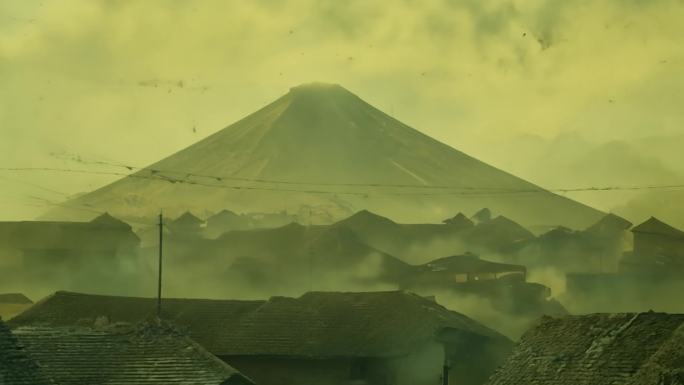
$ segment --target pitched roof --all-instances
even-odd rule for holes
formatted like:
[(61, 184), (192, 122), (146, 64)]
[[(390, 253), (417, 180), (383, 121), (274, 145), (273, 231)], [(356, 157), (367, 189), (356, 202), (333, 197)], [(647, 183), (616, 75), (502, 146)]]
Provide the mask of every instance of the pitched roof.
[(131, 229), (131, 226), (127, 223), (116, 218), (110, 215), (110, 214), (106, 212), (101, 215), (96, 217), (89, 222), (95, 225), (107, 227), (117, 227)]
[(23, 294), (19, 293), (2, 293), (0, 296), (0, 303), (11, 304), (32, 304), (33, 302), (27, 297)]
[(684, 385), (684, 348), (684, 323), (675, 331), (670, 339), (660, 347), (660, 348), (641, 368), (633, 377), (628, 385), (656, 384), (679, 385)]
[(225, 209), (224, 209), (219, 212), (211, 216), (207, 219), (208, 222), (217, 221), (228, 220), (237, 219), (241, 218), (241, 216), (232, 211)]
[(503, 237), (512, 242), (518, 242), (528, 240), (535, 238), (534, 234), (516, 222), (501, 215), (493, 219), (485, 222), (481, 222), (474, 228), (475, 232), (488, 239), (492, 239), (495, 237)]
[[(84, 294), (60, 291), (38, 302), (21, 314), (8, 321), (11, 327), (31, 325), (60, 326), (70, 326), (77, 325), (90, 326), (100, 317), (105, 316), (112, 322), (122, 322), (135, 323), (146, 319), (156, 312), (156, 299), (152, 298), (124, 297)], [(219, 354), (230, 348), (220, 337), (224, 331), (235, 327), (242, 316), (262, 305), (265, 301), (215, 300), (203, 299), (164, 299), (162, 303), (163, 309), (163, 318), (188, 329), (191, 337), (214, 354)]]
[(35, 327), (31, 326), (16, 328), (13, 332), (30, 353), (41, 365), (46, 373), (60, 385), (102, 384), (107, 385), (141, 385), (202, 384), (210, 385), (251, 384), (251, 381), (170, 325), (158, 322), (144, 322), (138, 325), (118, 324), (102, 328), (74, 327)]
[(437, 259), (420, 266), (423, 270), (434, 271), (442, 271), (447, 270), (456, 273), (467, 273), (504, 272), (517, 271), (526, 272), (526, 266), (493, 262), (480, 259), (477, 255), (466, 253), (468, 254), (446, 257)]
[(105, 250), (115, 248), (119, 241), (131, 244), (139, 243), (139, 239), (130, 227), (103, 225), (97, 222), (63, 222), (41, 221), (21, 221), (19, 222), (0, 222), (0, 242), (19, 249), (57, 249), (68, 248), (84, 250)]
[(639, 233), (659, 235), (663, 235), (676, 238), (684, 238), (684, 232), (669, 225), (661, 221), (654, 217), (652, 217), (644, 222), (634, 227), (632, 230), (633, 233)]
[(490, 209), (486, 208), (482, 208), (474, 214), (471, 218), (472, 219), (476, 222), (483, 222), (491, 220), (492, 214)]
[(458, 213), (458, 214), (451, 218), (447, 219), (444, 220), (443, 223), (454, 226), (459, 226), (470, 227), (474, 225), (473, 221), (469, 219), (462, 213)]
[[(663, 353), (663, 349), (672, 349), (675, 337), (681, 342), (682, 326), (684, 322), (684, 314), (649, 313), (596, 314), (561, 318), (543, 317), (539, 324), (524, 334), (511, 356), (495, 373), (489, 380), (488, 385), (525, 385), (529, 384), (542, 385), (614, 385), (629, 384), (640, 372), (649, 370), (647, 365)], [(638, 382), (641, 384), (661, 382)]]
[(613, 230), (626, 230), (633, 226), (631, 222), (623, 218), (611, 213), (609, 213), (603, 217), (598, 221), (594, 224), (587, 228), (585, 231), (592, 232), (603, 232)]
[[(418, 345), (434, 338), (441, 329), (452, 329), (470, 336), (507, 344), (508, 340), (498, 333), (459, 313), (451, 311), (423, 297), (399, 291), (358, 293), (312, 292), (297, 298), (274, 297), (267, 301), (168, 300), (164, 302), (165, 318), (188, 330), (189, 336), (218, 356), (239, 355), (271, 355), (316, 357), (357, 356), (386, 356), (406, 354)], [(80, 322), (90, 324), (99, 316), (106, 315), (113, 321), (139, 319), (155, 309), (153, 299), (98, 296), (59, 292), (10, 321), (14, 326), (43, 324), (69, 326)]]
[(204, 222), (199, 218), (193, 214), (191, 212), (187, 211), (172, 221), (173, 226), (174, 225), (191, 226), (198, 226)]
[(428, 341), (434, 340), (439, 332), (447, 329), (488, 340), (507, 342), (506, 338), (494, 331), (459, 313), (448, 310), (433, 301), (417, 295), (400, 291), (384, 292), (345, 293), (341, 292), (310, 292), (298, 298), (274, 297), (255, 311), (247, 314), (230, 334), (233, 355), (272, 355), (302, 357), (380, 357), (404, 355)]
[(391, 225), (396, 225), (396, 223), (390, 219), (379, 215), (372, 212), (364, 209), (359, 211), (348, 217), (335, 223), (338, 225), (345, 225), (350, 226), (355, 228), (359, 228), (366, 229), (364, 228), (374, 229), (378, 227)]
[(46, 385), (54, 383), (44, 373), (41, 368), (26, 351), (9, 329), (1, 320), (0, 323), (0, 385)]

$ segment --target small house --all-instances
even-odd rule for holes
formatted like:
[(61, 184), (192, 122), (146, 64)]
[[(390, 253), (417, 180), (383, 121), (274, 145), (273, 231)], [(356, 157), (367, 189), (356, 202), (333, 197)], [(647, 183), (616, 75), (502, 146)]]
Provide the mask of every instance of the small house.
[(31, 356), (38, 362), (45, 373), (59, 385), (107, 384), (128, 385), (148, 384), (153, 385), (184, 384), (223, 385), (253, 385), (252, 381), (190, 339), (180, 330), (165, 322), (153, 320), (132, 325), (124, 323), (108, 324), (101, 319), (93, 325), (64, 327), (28, 326), (14, 329), (13, 333)]
[[(449, 310), (429, 299), (403, 291), (354, 293), (310, 292), (298, 298), (274, 297), (266, 301), (208, 300), (196, 299), (167, 299), (163, 301), (163, 317), (188, 332), (189, 337), (260, 385), (339, 384), (415, 385), (448, 383), (470, 385), (481, 384), (510, 351), (512, 343), (504, 336), (459, 313)], [(104, 296), (59, 292), (40, 302), (10, 322), (14, 327), (35, 326), (67, 326), (92, 323), (104, 316), (111, 322), (129, 322), (142, 319), (154, 309), (155, 299)]]
[(525, 281), (527, 272), (526, 266), (493, 262), (480, 259), (477, 255), (470, 253), (466, 254), (440, 258), (416, 267), (411, 277), (415, 281), (429, 282), (443, 284), (465, 284), (471, 282), (506, 279)]
[(213, 238), (217, 237), (226, 232), (231, 231), (248, 229), (250, 222), (248, 218), (242, 215), (239, 215), (232, 211), (225, 209), (207, 218), (205, 232), (209, 238)]
[(490, 209), (488, 208), (482, 208), (474, 214), (471, 218), (473, 222), (477, 224), (486, 222), (491, 220), (492, 218), (492, 213)]
[(651, 216), (650, 219), (633, 228), (632, 232), (634, 235), (634, 247), (633, 254), (635, 259), (639, 259), (647, 263), (661, 265), (666, 269), (674, 267), (679, 269), (684, 268), (684, 232), (669, 225)]
[(18, 255), (22, 262), (23, 266), (30, 268), (42, 268), (46, 266), (52, 266), (56, 263), (76, 268), (94, 261), (98, 263), (105, 263), (123, 255), (130, 256), (135, 255), (138, 249), (140, 240), (132, 230), (131, 226), (105, 213), (88, 222), (62, 222), (38, 221), (0, 222), (0, 250)]
[(199, 218), (190, 212), (187, 211), (174, 220), (167, 224), (172, 236), (180, 238), (191, 237), (198, 237), (201, 233), (204, 222)]
[(452, 227), (455, 229), (469, 228), (474, 226), (474, 222), (470, 219), (466, 217), (463, 213), (459, 213), (451, 218), (446, 219), (441, 222)]
[(9, 319), (15, 315), (20, 313), (32, 305), (33, 303), (29, 298), (24, 295), (20, 293), (0, 293), (0, 319)]

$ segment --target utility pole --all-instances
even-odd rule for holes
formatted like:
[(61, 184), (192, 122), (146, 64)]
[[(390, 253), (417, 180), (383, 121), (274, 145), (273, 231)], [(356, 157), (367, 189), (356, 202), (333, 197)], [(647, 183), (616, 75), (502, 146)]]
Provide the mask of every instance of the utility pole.
[(163, 239), (163, 220), (162, 213), (160, 210), (159, 217), (159, 221), (158, 225), (159, 227), (159, 241), (158, 276), (158, 280), (157, 303), (157, 317), (161, 319), (161, 309), (162, 287), (162, 261)]
[[(312, 248), (311, 239), (308, 245), (309, 273), (309, 292), (311, 292), (313, 288), (313, 252)], [(307, 233), (311, 234), (311, 207), (309, 207), (308, 216), (308, 225), (307, 230), (306, 228)]]

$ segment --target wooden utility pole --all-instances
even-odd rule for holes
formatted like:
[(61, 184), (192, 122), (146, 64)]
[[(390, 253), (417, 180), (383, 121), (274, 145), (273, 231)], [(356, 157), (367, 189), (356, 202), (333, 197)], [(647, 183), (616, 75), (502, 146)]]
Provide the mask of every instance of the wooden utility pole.
[(158, 280), (157, 303), (157, 317), (161, 319), (161, 309), (162, 287), (162, 262), (163, 240), (163, 218), (160, 210), (159, 219), (159, 224), (158, 222), (159, 230), (159, 241), (158, 276)]

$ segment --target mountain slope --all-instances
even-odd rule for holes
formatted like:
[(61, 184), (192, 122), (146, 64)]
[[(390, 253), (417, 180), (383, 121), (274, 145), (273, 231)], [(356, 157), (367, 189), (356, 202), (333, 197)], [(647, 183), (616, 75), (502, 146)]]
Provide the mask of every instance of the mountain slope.
[[(534, 185), (497, 169), (433, 139), (381, 112), (340, 86), (314, 83), (292, 88), (288, 93), (269, 105), (203, 140), (132, 175), (69, 202), (67, 206), (96, 208), (124, 216), (145, 216), (162, 208), (167, 212), (194, 211), (230, 209), (236, 211), (272, 211), (284, 209), (301, 213), (322, 210), (339, 219), (361, 209), (367, 208), (403, 221), (439, 221), (459, 211), (470, 211), (487, 206), (526, 225), (564, 225), (572, 227), (585, 226), (599, 218), (599, 212), (583, 205), (547, 192)], [(283, 180), (289, 183), (262, 182)], [(451, 186), (436, 190), (435, 186)], [(212, 178), (197, 175), (221, 177)]]

